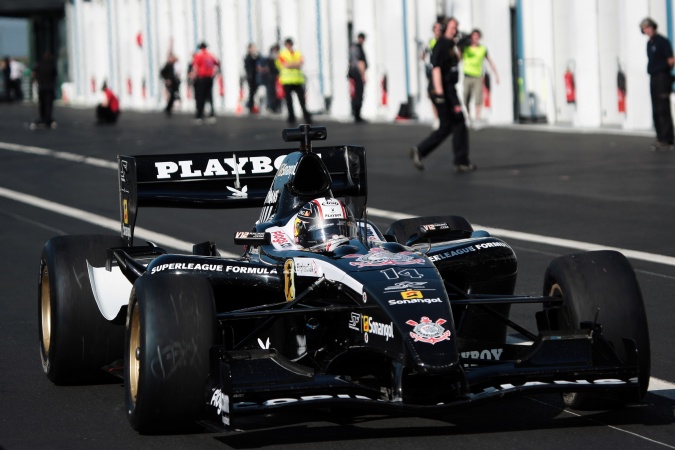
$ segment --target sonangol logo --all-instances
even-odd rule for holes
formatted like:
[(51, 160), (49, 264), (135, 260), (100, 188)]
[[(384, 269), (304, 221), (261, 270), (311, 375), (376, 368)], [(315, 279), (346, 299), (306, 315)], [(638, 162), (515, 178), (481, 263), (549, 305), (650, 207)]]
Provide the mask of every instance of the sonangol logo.
[(440, 341), (449, 340), (451, 333), (449, 330), (445, 330), (441, 325), (448, 321), (441, 318), (433, 322), (427, 317), (425, 316), (421, 318), (419, 323), (410, 319), (405, 323), (414, 327), (414, 328), (410, 335), (416, 342), (419, 341), (432, 344), (432, 345)]

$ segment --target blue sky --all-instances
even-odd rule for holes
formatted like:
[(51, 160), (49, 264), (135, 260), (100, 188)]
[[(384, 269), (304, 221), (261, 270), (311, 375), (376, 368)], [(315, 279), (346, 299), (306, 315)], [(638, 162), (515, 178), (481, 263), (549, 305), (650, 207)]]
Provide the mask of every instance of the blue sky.
[(9, 56), (24, 58), (28, 56), (28, 23), (26, 19), (4, 18), (0, 18), (0, 57)]

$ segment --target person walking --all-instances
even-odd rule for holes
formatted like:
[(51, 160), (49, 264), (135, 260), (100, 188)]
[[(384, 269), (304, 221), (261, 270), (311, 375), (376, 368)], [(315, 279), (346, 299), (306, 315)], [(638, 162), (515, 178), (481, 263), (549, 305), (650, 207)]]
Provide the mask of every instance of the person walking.
[(464, 83), (464, 87), (463, 98), (467, 113), (470, 117), (470, 102), (473, 98), (475, 120), (477, 123), (480, 119), (481, 110), (483, 101), (484, 60), (487, 60), (495, 77), (496, 84), (499, 84), (499, 79), (495, 65), (489, 55), (486, 47), (479, 42), (483, 33), (478, 29), (473, 29), (470, 35), (470, 45), (466, 46), (462, 52)]
[(254, 43), (250, 43), (247, 48), (247, 53), (244, 59), (244, 66), (248, 88), (248, 97), (247, 106), (250, 114), (257, 114), (259, 111), (255, 104), (255, 97), (259, 84), (258, 82), (260, 66), (260, 56)]
[(176, 66), (178, 59), (174, 54), (170, 53), (165, 64), (161, 70), (160, 75), (164, 82), (167, 93), (167, 103), (164, 111), (167, 117), (171, 116), (175, 100), (180, 98), (179, 90), (180, 80)]
[(453, 133), (454, 170), (459, 173), (472, 172), (476, 170), (476, 166), (470, 163), (468, 132), (459, 98), (458, 98), (455, 86), (458, 80), (458, 65), (461, 55), (454, 38), (457, 34), (458, 21), (454, 18), (445, 20), (443, 34), (436, 44), (431, 57), (433, 86), (434, 90), (432, 99), (436, 106), (440, 121), (439, 127), (415, 147), (410, 148), (409, 153), (415, 167), (419, 170), (424, 170), (422, 159), (426, 157), (440, 145), (449, 135)]
[(36, 127), (41, 126), (48, 128), (55, 128), (56, 124), (53, 119), (53, 106), (55, 94), (54, 92), (57, 74), (57, 71), (54, 59), (50, 52), (45, 52), (40, 61), (35, 65), (32, 76), (33, 80), (37, 83), (38, 89), (39, 115), (39, 120), (32, 124)]
[(312, 120), (305, 104), (305, 77), (302, 71), (304, 60), (302, 53), (294, 48), (293, 39), (287, 38), (284, 43), (284, 48), (279, 53), (278, 60), (280, 68), (280, 73), (279, 80), (284, 89), (285, 96), (288, 112), (288, 123), (293, 125), (296, 121), (292, 94), (295, 93), (300, 104), (306, 124), (311, 124)]
[(672, 90), (673, 78), (671, 72), (675, 62), (672, 46), (667, 38), (657, 33), (657, 23), (650, 18), (645, 18), (640, 24), (641, 32), (648, 36), (647, 49), (648, 62), (647, 69), (650, 76), (650, 89), (653, 121), (656, 131), (657, 139), (651, 150), (672, 150), (674, 141), (674, 131), (670, 105), (670, 94)]
[(442, 25), (441, 21), (436, 21), (432, 27), (433, 36), (429, 41), (426, 48), (425, 47), (421, 54), (421, 59), (425, 65), (425, 74), (427, 78), (427, 93), (430, 100), (432, 100), (432, 107), (434, 114), (434, 119), (432, 125), (432, 129), (437, 129), (439, 125), (438, 113), (436, 109), (436, 105), (433, 101), (434, 89), (431, 75), (433, 67), (430, 60), (434, 48), (436, 44), (441, 37)]
[(203, 41), (199, 46), (199, 51), (194, 55), (191, 76), (194, 81), (194, 85), (196, 105), (196, 119), (198, 123), (202, 123), (204, 119), (204, 113), (205, 105), (208, 101), (211, 105), (210, 121), (215, 121), (215, 113), (213, 107), (212, 91), (213, 89), (213, 79), (220, 64), (217, 58), (207, 50), (207, 44)]
[(366, 81), (366, 71), (368, 67), (367, 60), (363, 48), (363, 44), (365, 40), (365, 34), (360, 32), (357, 38), (357, 42), (351, 44), (349, 51), (349, 64), (348, 77), (350, 81), (351, 104), (352, 114), (356, 123), (362, 123), (366, 121), (361, 116), (361, 110), (363, 102), (364, 89)]

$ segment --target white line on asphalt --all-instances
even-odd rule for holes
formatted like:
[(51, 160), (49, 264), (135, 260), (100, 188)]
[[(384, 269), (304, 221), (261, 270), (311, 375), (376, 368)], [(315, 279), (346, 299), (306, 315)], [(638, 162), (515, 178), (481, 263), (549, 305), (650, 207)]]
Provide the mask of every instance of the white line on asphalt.
[(589, 415), (583, 415), (567, 409), (561, 408), (559, 406), (551, 404), (536, 398), (529, 397), (529, 400), (555, 409), (576, 417), (604, 426), (617, 431), (631, 435), (649, 442), (657, 444), (668, 448), (675, 449), (675, 446), (648, 437), (619, 427), (607, 424), (596, 419)]
[[(0, 196), (39, 208), (87, 222), (101, 227), (115, 231), (120, 231), (120, 225), (118, 221), (61, 204), (30, 195), (0, 187)], [(136, 235), (140, 238), (149, 240), (161, 246), (167, 246), (182, 251), (192, 251), (192, 244), (188, 242), (163, 234), (144, 229), (140, 227), (135, 227)], [(675, 400), (675, 384), (653, 377), (650, 380), (650, 386), (649, 391), (655, 394)], [(222, 252), (221, 255), (228, 258), (237, 257), (237, 255), (227, 252)]]
[[(120, 232), (120, 225), (119, 221), (108, 218), (37, 197), (0, 187), (0, 196), (39, 208), (87, 222), (116, 232)], [(160, 246), (166, 246), (178, 250), (191, 253), (193, 244), (164, 234), (151, 231), (140, 227), (135, 227), (135, 234), (138, 238), (151, 241)], [(227, 252), (220, 252), (223, 257), (238, 257), (235, 254)]]
[[(613, 250), (621, 252), (627, 257), (640, 260), (672, 266), (675, 266), (675, 257), (656, 254), (615, 247), (605, 246), (585, 242), (552, 237), (483, 226), (476, 224), (472, 224), (473, 228), (488, 231), (491, 235), (523, 241), (538, 243), (567, 248), (585, 251), (600, 250)], [(412, 215), (384, 210), (368, 207), (368, 214), (377, 217), (393, 220), (407, 219), (417, 217)]]

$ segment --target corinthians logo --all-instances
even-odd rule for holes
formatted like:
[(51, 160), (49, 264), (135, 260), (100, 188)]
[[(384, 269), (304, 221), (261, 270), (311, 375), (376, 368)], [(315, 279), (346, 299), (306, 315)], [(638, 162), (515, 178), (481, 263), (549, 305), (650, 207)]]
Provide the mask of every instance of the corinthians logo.
[(442, 326), (447, 320), (440, 318), (434, 322), (430, 321), (429, 317), (423, 316), (419, 323), (410, 319), (405, 323), (414, 327), (414, 328), (410, 335), (416, 343), (419, 341), (432, 344), (432, 345), (440, 341), (449, 340), (451, 333), (449, 330), (445, 330)]

